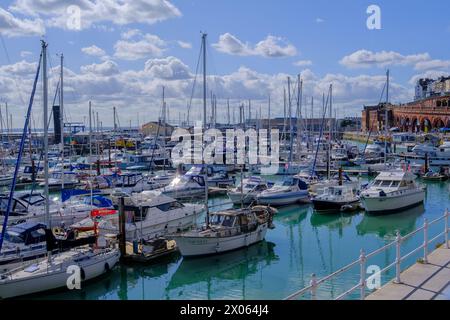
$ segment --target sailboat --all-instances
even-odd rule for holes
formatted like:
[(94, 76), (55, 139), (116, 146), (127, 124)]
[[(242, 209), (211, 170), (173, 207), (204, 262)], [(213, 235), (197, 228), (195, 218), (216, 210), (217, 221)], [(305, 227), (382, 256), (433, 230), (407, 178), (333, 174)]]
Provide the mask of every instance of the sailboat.
[[(1, 275), (0, 280), (0, 298), (10, 298), (49, 290), (67, 286), (68, 280), (68, 271), (78, 268), (81, 280), (89, 280), (97, 277), (112, 269), (119, 260), (120, 252), (116, 247), (101, 243), (98, 249), (85, 246), (80, 247), (52, 255), (52, 251), (58, 248), (58, 244), (51, 237), (51, 229), (46, 229), (47, 259), (30, 262)], [(22, 155), (35, 92), (42, 63), (43, 78), (44, 124), (44, 170), (45, 174), (44, 207), (47, 228), (51, 226), (51, 222), (49, 209), (48, 174), (48, 129), (47, 125), (48, 117), (47, 64), (47, 44), (42, 40), (42, 47), (41, 56), (35, 78), (22, 136), (12, 184), (0, 239), (0, 253), (4, 242), (12, 200), (15, 188)]]
[(277, 207), (290, 205), (298, 203), (304, 203), (309, 202), (309, 197), (308, 184), (303, 181), (299, 176), (294, 176), (294, 177), (283, 180), (285, 181), (280, 185), (276, 185), (269, 189), (262, 192), (256, 196), (257, 203), (261, 205), (268, 205)]
[[(268, 228), (273, 228), (272, 219), (277, 210), (264, 206), (260, 206), (249, 208), (234, 209), (210, 213), (208, 206), (208, 187), (206, 175), (204, 189), (205, 195), (206, 221), (204, 225), (199, 228), (183, 233), (177, 234), (171, 237), (176, 242), (181, 254), (186, 257), (200, 256), (223, 253), (252, 245), (263, 240)], [(203, 93), (204, 91), (203, 102), (204, 120), (203, 129), (206, 130), (206, 38), (207, 34), (202, 34), (203, 63)]]

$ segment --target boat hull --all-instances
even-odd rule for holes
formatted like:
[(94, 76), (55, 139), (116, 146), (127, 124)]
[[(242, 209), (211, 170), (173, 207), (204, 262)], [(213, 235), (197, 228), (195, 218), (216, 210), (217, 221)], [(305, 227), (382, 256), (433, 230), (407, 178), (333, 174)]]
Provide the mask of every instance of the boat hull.
[(299, 192), (293, 192), (277, 194), (261, 195), (257, 197), (257, 201), (259, 205), (281, 206), (285, 206), (294, 204), (299, 203), (305, 203), (309, 201), (309, 193), (306, 191), (301, 191)]
[(242, 194), (239, 192), (228, 192), (228, 195), (231, 201), (236, 205), (241, 204), (241, 198), (243, 204), (250, 204), (256, 201), (256, 197), (257, 193), (255, 192), (256, 193), (251, 192)]
[(425, 190), (418, 190), (408, 194), (393, 196), (361, 196), (361, 202), (365, 209), (367, 213), (381, 215), (395, 213), (401, 211), (403, 211), (421, 204), (424, 202), (425, 194)]
[(358, 203), (359, 201), (358, 200), (347, 202), (337, 202), (321, 200), (313, 199), (312, 202), (315, 210), (318, 211), (341, 211), (342, 207), (346, 205), (353, 205)]
[[(68, 265), (63, 267), (59, 270), (54, 272), (39, 274), (25, 278), (10, 280), (6, 279), (0, 280), (0, 298), (3, 299), (21, 296), (62, 288), (67, 286), (67, 281), (70, 275), (67, 271)], [(120, 255), (118, 251), (111, 253), (106, 257), (104, 259), (87, 262), (73, 263), (73, 265), (78, 265), (84, 272), (84, 281), (93, 279), (105, 273), (115, 266), (119, 260)]]
[(258, 227), (255, 231), (234, 236), (217, 238), (186, 236), (176, 236), (172, 237), (176, 242), (180, 252), (185, 257), (191, 257), (213, 255), (235, 250), (252, 245), (261, 241), (264, 240), (268, 227), (267, 223), (258, 226)]

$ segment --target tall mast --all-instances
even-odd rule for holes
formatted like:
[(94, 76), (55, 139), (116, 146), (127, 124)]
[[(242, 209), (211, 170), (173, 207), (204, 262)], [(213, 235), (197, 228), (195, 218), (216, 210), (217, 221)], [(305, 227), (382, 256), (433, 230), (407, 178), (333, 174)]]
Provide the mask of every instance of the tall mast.
[[(207, 103), (206, 70), (206, 40), (207, 34), (203, 32), (202, 37), (203, 59), (203, 109), (204, 117), (203, 128), (203, 132), (205, 133), (207, 125), (207, 118), (206, 107)], [(206, 227), (209, 228), (210, 222), (209, 210), (208, 201), (208, 193), (207, 174), (207, 170), (205, 170), (204, 180), (205, 188), (205, 198), (206, 220)], [(204, 165), (203, 152), (203, 140), (202, 142), (202, 155), (203, 163)]]
[(332, 84), (330, 84), (329, 91), (329, 133), (328, 152), (328, 167), (327, 165), (328, 171), (327, 170), (328, 179), (332, 178), (331, 177), (330, 167), (331, 165), (331, 160), (332, 140), (332, 110), (331, 112), (332, 106)]
[(3, 123), (3, 118), (1, 108), (1, 104), (0, 106), (0, 122), (1, 138), (1, 142), (3, 143), (4, 134)]
[(92, 105), (90, 100), (89, 102), (89, 146), (90, 164), (92, 161)]
[(229, 99), (227, 99), (227, 117), (228, 125), (230, 125), (230, 108)]
[(283, 112), (284, 110), (283, 119), (283, 134), (282, 132), (283, 137), (283, 141), (285, 141), (286, 137), (286, 104), (286, 90), (284, 87), (283, 92)]
[(117, 126), (116, 121), (116, 108), (114, 105), (113, 109), (113, 113), (114, 125), (114, 133), (116, 133)]
[(269, 93), (268, 102), (268, 133), (270, 137), (271, 125), (271, 97)]
[(207, 34), (203, 32), (202, 36), (202, 40), (203, 58), (203, 130), (206, 131), (207, 123), (207, 111), (206, 113), (207, 107), (207, 97), (206, 76), (206, 40)]
[(302, 100), (303, 82), (301, 79), (301, 77), (299, 73), (297, 81), (298, 85), (297, 92), (297, 151), (299, 159), (300, 157), (300, 153), (299, 155), (301, 143), (302, 132), (301, 127), (302, 129), (302, 113), (301, 109), (302, 105)]
[(390, 76), (390, 72), (388, 68), (387, 72), (386, 76), (387, 76), (386, 95), (385, 115), (385, 144), (384, 161), (385, 165), (387, 161), (387, 152), (388, 148), (387, 148), (388, 128), (388, 114), (389, 94), (389, 88)]
[(44, 108), (43, 112), (44, 138), (44, 180), (45, 210), (45, 214), (47, 227), (51, 228), (51, 221), (49, 211), (49, 189), (48, 184), (49, 180), (48, 153), (48, 128), (47, 124), (48, 118), (48, 90), (47, 67), (47, 48), (48, 44), (44, 41), (42, 41), (43, 70), (43, 102)]
[(290, 145), (289, 160), (289, 164), (290, 166), (292, 161), (293, 135), (292, 120), (292, 116), (291, 97), (291, 88), (290, 77), (288, 77), (288, 106), (289, 118), (290, 136)]
[(63, 91), (64, 83), (64, 74), (63, 69), (64, 57), (61, 53), (60, 82), (60, 115), (61, 137), (61, 151), (62, 167), (61, 184), (61, 188), (64, 189), (64, 136), (64, 89)]

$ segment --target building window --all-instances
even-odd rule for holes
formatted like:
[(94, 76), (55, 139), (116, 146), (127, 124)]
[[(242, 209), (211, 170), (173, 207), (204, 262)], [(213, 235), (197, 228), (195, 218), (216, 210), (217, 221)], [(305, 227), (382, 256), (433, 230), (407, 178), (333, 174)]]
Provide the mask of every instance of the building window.
[(436, 106), (439, 107), (441, 107), (442, 104), (440, 100), (437, 100), (436, 102)]

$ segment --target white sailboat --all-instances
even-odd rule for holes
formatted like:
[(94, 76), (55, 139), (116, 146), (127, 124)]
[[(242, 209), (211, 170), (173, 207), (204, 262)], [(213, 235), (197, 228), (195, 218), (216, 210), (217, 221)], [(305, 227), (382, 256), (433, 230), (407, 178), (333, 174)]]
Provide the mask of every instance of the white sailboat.
[(94, 250), (88, 247), (81, 247), (69, 251), (54, 255), (37, 263), (33, 263), (8, 272), (0, 275), (0, 298), (5, 299), (66, 287), (71, 271), (74, 267), (79, 268), (81, 280), (85, 281), (93, 279), (109, 271), (116, 265), (120, 258), (120, 254), (118, 248), (109, 248)]
[[(48, 255), (47, 259), (19, 267), (1, 275), (0, 278), (0, 298), (10, 298), (44, 291), (58, 288), (66, 286), (68, 282), (68, 272), (70, 268), (79, 268), (81, 280), (89, 280), (103, 274), (113, 268), (118, 261), (120, 256), (119, 249), (112, 247), (106, 247), (99, 249), (94, 249), (87, 247), (81, 247), (51, 256), (51, 251), (57, 249), (56, 244), (50, 241), (50, 237), (46, 236)], [(46, 226), (51, 228), (51, 221), (49, 208), (48, 187), (48, 130), (47, 126), (48, 108), (47, 75), (47, 44), (42, 40), (42, 52), (43, 90), (44, 112), (44, 170), (45, 174), (44, 199), (44, 211), (46, 219)], [(31, 100), (29, 107), (17, 163), (15, 175), (16, 177), (20, 162), (21, 154), (23, 150), (23, 143), (25, 136), (32, 104), (32, 99)], [(9, 204), (3, 225), (1, 243), (3, 244), (10, 208)], [(38, 78), (38, 73), (35, 79), (32, 98), (34, 94)], [(15, 179), (11, 191), (13, 194), (14, 190)], [(39, 63), (38, 71), (42, 65)]]
[(295, 176), (292, 178), (286, 179), (282, 185), (277, 185), (269, 189), (262, 192), (255, 197), (259, 205), (281, 206), (292, 205), (292, 204), (309, 202), (309, 195), (308, 186), (299, 176)]

